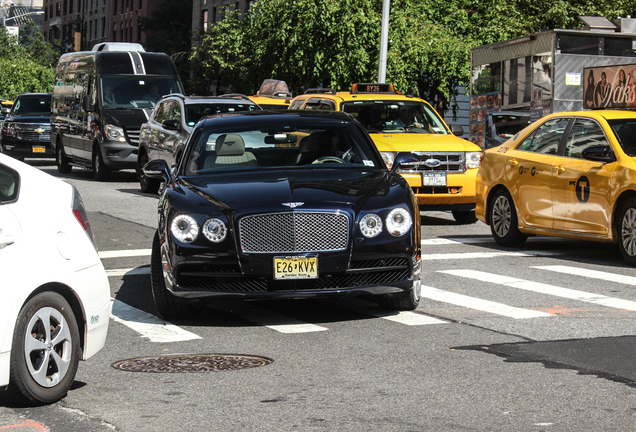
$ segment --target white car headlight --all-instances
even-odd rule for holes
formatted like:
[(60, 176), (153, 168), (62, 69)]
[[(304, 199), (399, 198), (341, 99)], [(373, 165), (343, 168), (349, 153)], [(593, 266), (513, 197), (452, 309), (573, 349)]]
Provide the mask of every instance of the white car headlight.
[(378, 235), (382, 230), (382, 220), (377, 214), (369, 213), (362, 218), (360, 222), (360, 229), (364, 237), (372, 238)]
[(190, 216), (186, 215), (177, 215), (173, 220), (171, 226), (171, 231), (175, 238), (180, 241), (184, 243), (190, 243), (194, 241), (198, 235), (199, 231), (199, 226), (195, 219)]
[(394, 152), (380, 152), (381, 156), (385, 163), (388, 169), (391, 170), (395, 159), (396, 153)]
[(220, 243), (226, 238), (227, 234), (227, 230), (225, 225), (220, 219), (213, 218), (206, 221), (203, 226), (203, 233), (207, 239), (214, 243)]
[(105, 133), (107, 138), (114, 141), (125, 142), (126, 142), (126, 140), (124, 132), (122, 128), (113, 125), (107, 124), (104, 128)]
[(400, 236), (404, 234), (411, 228), (412, 224), (412, 219), (409, 213), (406, 209), (402, 208), (396, 208), (390, 212), (386, 219), (386, 223), (387, 229), (391, 235), (396, 236)]
[(481, 160), (483, 156), (483, 152), (466, 152), (466, 167), (469, 168), (479, 168)]

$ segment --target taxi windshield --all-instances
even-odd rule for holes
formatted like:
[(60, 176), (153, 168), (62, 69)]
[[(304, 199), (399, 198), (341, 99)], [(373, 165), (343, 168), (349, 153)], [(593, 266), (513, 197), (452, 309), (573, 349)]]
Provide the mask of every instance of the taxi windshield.
[(612, 129), (620, 145), (625, 153), (630, 156), (636, 156), (636, 119), (617, 119), (613, 120), (607, 120)]
[(370, 100), (368, 101), (360, 101), (346, 102), (342, 104), (342, 111), (352, 114), (366, 128), (369, 133), (380, 133), (384, 132), (399, 133), (417, 133), (446, 134), (450, 133), (443, 122), (431, 107), (421, 102), (413, 101), (394, 101)]

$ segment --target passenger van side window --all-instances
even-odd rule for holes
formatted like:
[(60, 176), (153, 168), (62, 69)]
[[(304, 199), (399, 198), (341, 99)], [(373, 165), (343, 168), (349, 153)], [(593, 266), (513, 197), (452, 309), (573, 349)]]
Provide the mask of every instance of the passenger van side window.
[(581, 158), (583, 150), (592, 147), (598, 147), (609, 146), (609, 144), (602, 129), (598, 123), (590, 119), (577, 119), (574, 124), (568, 138), (565, 149), (565, 156), (577, 158)]
[(544, 154), (552, 154), (556, 155), (558, 151), (559, 145), (569, 123), (569, 119), (551, 119), (539, 127), (532, 135), (522, 142), (518, 149), (521, 150)]

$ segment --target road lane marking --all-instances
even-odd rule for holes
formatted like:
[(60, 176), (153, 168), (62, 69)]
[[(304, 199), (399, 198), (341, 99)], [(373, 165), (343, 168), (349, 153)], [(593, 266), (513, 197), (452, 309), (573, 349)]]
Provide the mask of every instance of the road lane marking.
[(494, 243), (494, 239), (491, 237), (485, 237), (483, 238), (438, 238), (424, 239), (420, 242), (422, 246), (448, 245), (467, 244), (473, 244)]
[(507, 252), (500, 252), (496, 251), (488, 252), (452, 253), (438, 254), (428, 254), (423, 251), (421, 259), (426, 261), (435, 260), (446, 260), (469, 259), (492, 258), (505, 256), (514, 257), (525, 257), (548, 256), (553, 256), (566, 254), (561, 252), (537, 251)]
[(116, 299), (112, 299), (111, 319), (122, 324), (141, 334), (141, 337), (146, 337), (152, 342), (174, 342), (201, 339), (201, 337), (146, 312), (142, 311)]
[(615, 298), (602, 295), (535, 282), (473, 270), (445, 270), (439, 272), (501, 285), (539, 293), (590, 303), (601, 305), (622, 310), (636, 311), (636, 302), (632, 301)]
[(582, 268), (556, 265), (554, 266), (530, 266), (533, 268), (580, 276), (607, 281), (611, 281), (628, 285), (636, 286), (636, 277), (628, 276)]
[(549, 317), (553, 315), (544, 312), (527, 309), (519, 308), (499, 303), (477, 298), (442, 290), (435, 288), (426, 286), (422, 286), (421, 296), (429, 299), (477, 310), (483, 311), (516, 319), (523, 319), (543, 317)]
[(147, 275), (151, 274), (150, 266), (146, 266), (142, 267), (123, 269), (116, 269), (106, 270), (107, 277), (119, 277), (124, 276), (143, 275)]
[(246, 310), (240, 310), (234, 309), (229, 312), (251, 322), (261, 325), (278, 332), (288, 334), (302, 333), (324, 331), (328, 330), (327, 328), (320, 326), (308, 323), (264, 309), (252, 305)]
[(126, 257), (147, 256), (151, 256), (151, 249), (135, 249), (133, 250), (122, 250), (106, 251), (102, 251), (98, 252), (100, 259), (115, 258)]
[(369, 315), (402, 324), (412, 326), (436, 324), (445, 324), (449, 322), (418, 313), (409, 311), (391, 311), (379, 309), (377, 303), (368, 301), (351, 299), (345, 308), (359, 313)]

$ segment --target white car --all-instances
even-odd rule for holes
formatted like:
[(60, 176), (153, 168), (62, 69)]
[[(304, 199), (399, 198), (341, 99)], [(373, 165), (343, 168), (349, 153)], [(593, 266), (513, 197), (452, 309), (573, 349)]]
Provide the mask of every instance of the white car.
[(103, 266), (98, 256), (95, 242), (80, 195), (74, 187), (39, 170), (0, 153), (0, 299), (0, 387), (5, 387), (13, 401), (26, 405), (38, 405), (56, 402), (66, 395), (74, 380), (79, 360), (85, 360), (97, 353), (105, 344), (111, 307), (109, 283)]

